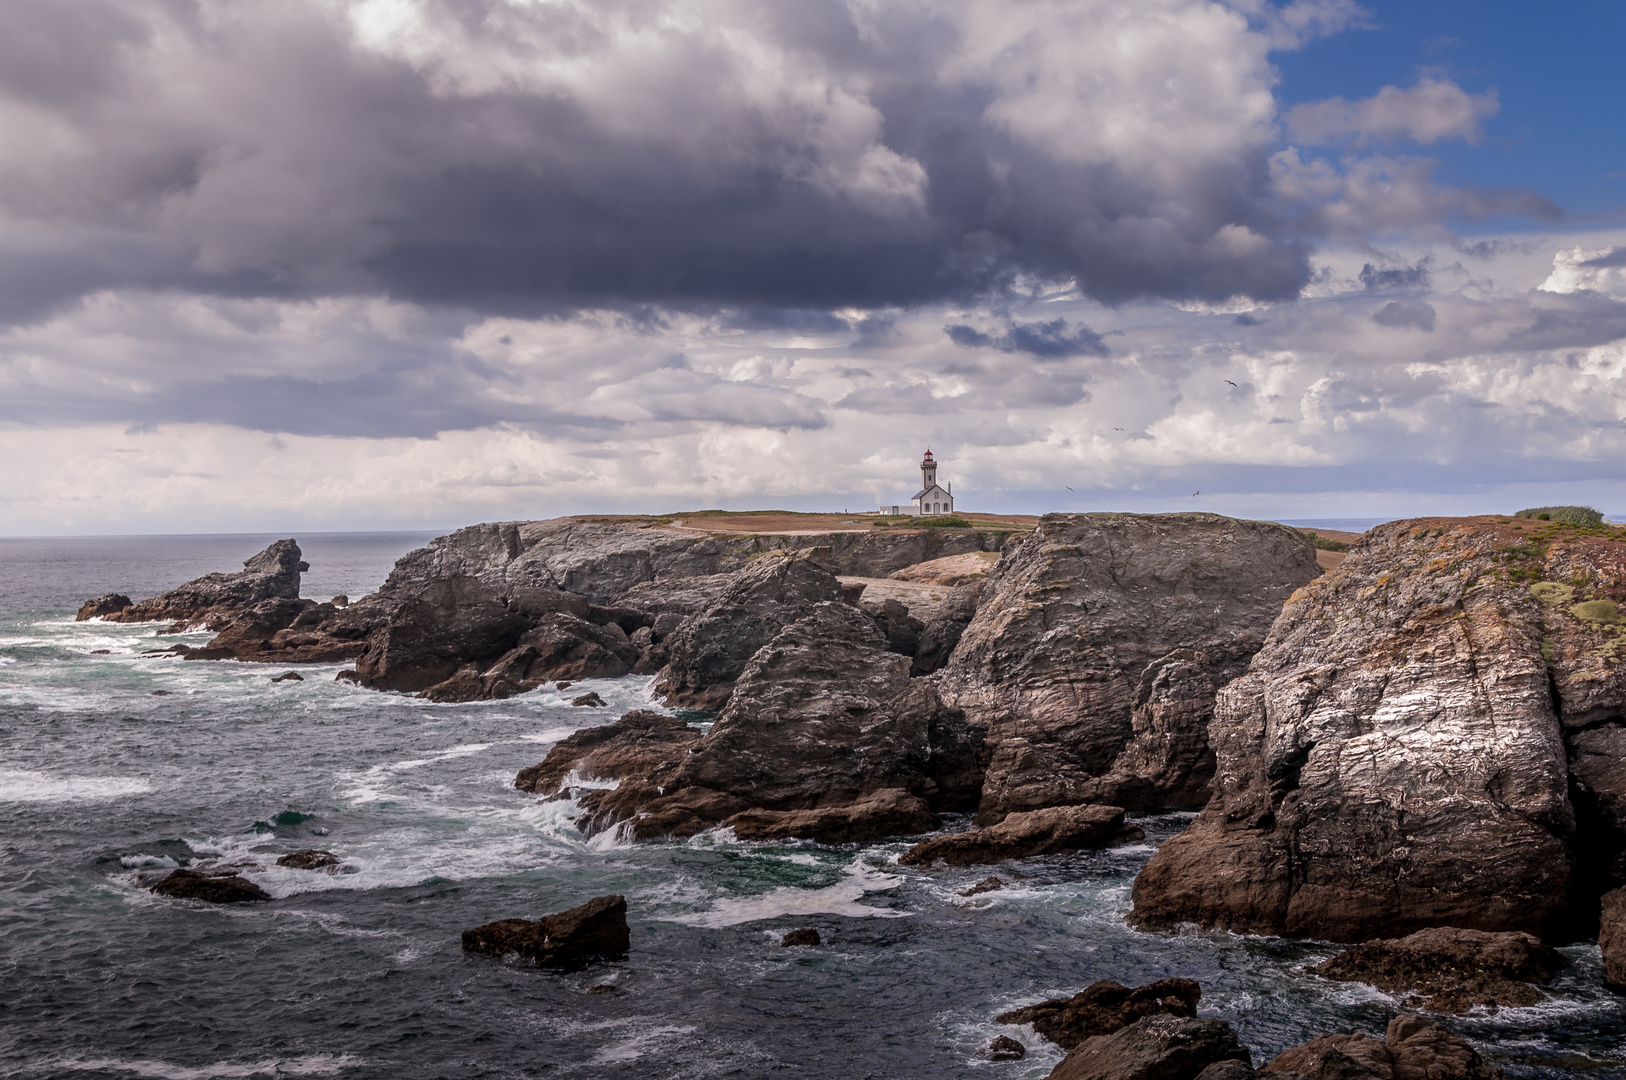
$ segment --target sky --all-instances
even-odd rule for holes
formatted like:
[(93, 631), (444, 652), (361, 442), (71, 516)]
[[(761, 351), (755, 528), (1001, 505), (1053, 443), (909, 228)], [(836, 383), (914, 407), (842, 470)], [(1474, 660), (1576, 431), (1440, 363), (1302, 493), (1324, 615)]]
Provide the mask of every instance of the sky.
[(0, 10), (0, 535), (452, 528), (473, 521), (717, 507), (855, 511), (908, 500), (929, 446), (964, 511), (1195, 510), (1284, 519), (1481, 513), (1580, 502), (1626, 518), (1626, 96), (1615, 59), (1626, 25), (1621, 4), (1030, 0), (9, 0)]

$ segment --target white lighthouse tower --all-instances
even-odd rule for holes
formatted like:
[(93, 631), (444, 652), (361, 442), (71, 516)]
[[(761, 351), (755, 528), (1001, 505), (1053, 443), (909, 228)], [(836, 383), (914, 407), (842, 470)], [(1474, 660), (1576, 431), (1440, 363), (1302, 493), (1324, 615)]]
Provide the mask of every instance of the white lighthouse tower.
[(954, 505), (951, 486), (939, 485), (937, 479), (937, 463), (928, 447), (921, 462), (921, 490), (915, 494), (909, 505), (882, 505), (878, 511), (884, 515), (934, 516), (953, 513)]

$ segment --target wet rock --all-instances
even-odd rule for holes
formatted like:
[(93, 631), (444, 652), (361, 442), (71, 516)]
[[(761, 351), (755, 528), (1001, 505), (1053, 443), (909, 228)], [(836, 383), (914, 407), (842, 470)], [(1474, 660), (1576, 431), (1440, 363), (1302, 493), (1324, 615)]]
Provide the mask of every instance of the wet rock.
[(590, 692), (572, 699), (571, 704), (572, 707), (605, 707), (606, 703), (602, 699), (596, 692)]
[(134, 605), (132, 599), (126, 595), (118, 593), (111, 593), (86, 601), (81, 607), (76, 616), (76, 621), (84, 621), (94, 618), (99, 618), (120, 613)]
[(112, 650), (106, 649), (98, 649), (96, 650), (91, 650), (89, 655), (110, 655)]
[(334, 853), (325, 850), (305, 849), (283, 855), (276, 860), (276, 865), (299, 870), (318, 870), (341, 865), (341, 860)]
[(917, 834), (936, 828), (937, 817), (926, 800), (901, 789), (892, 788), (879, 791), (842, 806), (780, 811), (747, 808), (730, 816), (722, 822), (742, 841), (773, 841), (805, 839), (827, 844), (866, 843), (893, 836)]
[(1228, 1024), (1218, 1019), (1198, 1019), (1161, 1015), (1146, 1017), (1114, 1033), (1084, 1040), (1071, 1050), (1049, 1075), (1049, 1080), (1193, 1080), (1208, 1067), (1222, 1061), (1249, 1062), (1250, 1056)]
[(690, 748), (701, 738), (701, 733), (680, 718), (639, 709), (610, 724), (577, 730), (552, 748), (542, 763), (524, 770), (515, 777), (516, 789), (550, 797), (568, 796), (566, 781), (573, 774), (585, 780), (643, 777), (654, 783), (664, 783)]
[[(1257, 1073), (1248, 1062), (1233, 1059), (1216, 1063), (1207, 1067), (1197, 1074), (1196, 1080), (1253, 1080)], [(1279, 1077), (1275, 1080), (1290, 1080), (1286, 1077)]]
[(747, 802), (731, 794), (701, 787), (685, 787), (668, 794), (662, 785), (652, 783), (647, 776), (639, 775), (625, 778), (614, 790), (593, 790), (583, 793), (578, 803), (584, 812), (573, 823), (587, 835), (618, 828), (628, 840), (653, 840), (667, 838), (687, 838), (731, 820), (733, 816), (751, 809)]
[(1483, 1060), (1466, 1041), (1439, 1024), (1416, 1016), (1398, 1016), (1389, 1023), (1383, 1040), (1360, 1034), (1326, 1035), (1286, 1051), (1259, 1069), (1261, 1077), (1295, 1073), (1309, 1080), (1500, 1080), (1501, 1071)]
[(781, 947), (794, 947), (801, 946), (814, 947), (822, 944), (818, 930), (811, 928), (792, 930), (783, 936), (780, 943)]
[(211, 875), (188, 869), (176, 869), (150, 889), (154, 894), (172, 898), (191, 899), (220, 904), (268, 901), (274, 899), (257, 885), (237, 875)]
[(911, 672), (914, 676), (923, 676), (938, 671), (946, 666), (976, 613), (983, 590), (983, 581), (977, 581), (953, 590), (949, 597), (924, 624), (919, 636)]
[(586, 993), (590, 995), (601, 995), (617, 993), (619, 988), (613, 984), (607, 983), (601, 983), (587, 988)]
[(502, 920), (464, 931), (461, 938), (464, 951), (496, 956), (513, 953), (546, 967), (574, 967), (599, 959), (625, 955), (630, 947), (630, 934), (626, 920), (627, 905), (623, 896), (609, 895), (596, 898), (581, 906), (534, 921), (519, 919)]
[(722, 710), (750, 659), (783, 629), (809, 613), (816, 604), (840, 600), (840, 586), (826, 565), (806, 554), (794, 556), (770, 556), (741, 571), (719, 600), (683, 622), (665, 643), (669, 660), (658, 676), (654, 689), (668, 705), (711, 711)]
[(347, 594), (338, 594), (331, 598), (329, 603), (335, 607), (340, 608), (348, 606), (350, 602)]
[(1071, 998), (1053, 999), (1000, 1014), (996, 1019), (1001, 1024), (1031, 1024), (1044, 1038), (1069, 1050), (1087, 1039), (1114, 1033), (1147, 1016), (1195, 1017), (1202, 990), (1196, 981), (1180, 978), (1165, 978), (1144, 986), (1132, 989), (1110, 980), (1097, 982)]
[(510, 610), (494, 589), (471, 577), (452, 577), (434, 581), (400, 605), (384, 627), (371, 635), (366, 650), (357, 659), (356, 668), (362, 684), (374, 689), (420, 692), (453, 676), (468, 664), (495, 660), (513, 647), (528, 625), (526, 617)]
[(1191, 513), (1158, 515), (1108, 514), (1046, 515), (1037, 530), (996, 564), (947, 666), (935, 676), (947, 700), (965, 710), (970, 721), (987, 725), (991, 755), (978, 822), (991, 825), (1010, 812), (1093, 802), (1138, 809), (1201, 804), (1213, 769), (1206, 731), (1216, 689), (1243, 670), (1291, 593), (1319, 573), (1309, 540), (1286, 526)]
[(360, 676), (358, 672), (353, 669), (344, 669), (335, 674), (334, 681), (341, 682), (360, 683)]
[(1053, 808), (1009, 814), (1000, 824), (922, 841), (898, 858), (901, 864), (929, 867), (940, 861), (952, 866), (966, 866), (1102, 846), (1144, 836), (1137, 827), (1124, 825), (1124, 809), (1117, 807), (1087, 805)]
[(1626, 888), (1613, 890), (1602, 898), (1601, 925), (1599, 940), (1605, 966), (1606, 981), (1613, 987), (1620, 990), (1626, 990)]
[(1008, 1036), (1001, 1035), (994, 1038), (984, 1052), (984, 1056), (989, 1060), (998, 1062), (1022, 1060), (1025, 1056), (1025, 1046), (1020, 1042)]
[(1572, 883), (1569, 837), (1574, 828), (1564, 746), (1542, 650), (1543, 614), (1522, 565), (1542, 551), (1514, 526), (1482, 519), (1436, 519), (1385, 524), (1367, 534), (1340, 567), (1295, 593), (1245, 675), (1221, 690), (1209, 734), (1219, 756), (1215, 797), (1186, 832), (1164, 844), (1135, 880), (1133, 920), (1146, 927), (1186, 922), (1349, 942), (1401, 936), (1432, 926), (1541, 933), (1566, 910)]
[(270, 679), (274, 683), (293, 681), (304, 681), (302, 676), (298, 673), (293, 671), (289, 671)]
[(969, 897), (992, 891), (1002, 890), (1005, 886), (1004, 882), (997, 876), (990, 876), (964, 890), (960, 890), (957, 895), (964, 897)]
[(1526, 1007), (1544, 999), (1532, 983), (1548, 983), (1565, 962), (1564, 956), (1531, 935), (1517, 932), (1492, 933), (1452, 928), (1432, 928), (1399, 939), (1373, 940), (1350, 948), (1311, 969), (1329, 979), (1363, 982), (1390, 993), (1411, 993), (1427, 998), (1420, 1005), (1436, 1012), (1464, 1012), (1477, 1005)]
[[(104, 621), (135, 622), (164, 620), (177, 622), (187, 626), (205, 625), (269, 599), (298, 600), (301, 572), (309, 569), (295, 540), (278, 540), (246, 561), (241, 572), (208, 574), (153, 598), (100, 613)], [(111, 594), (86, 604), (92, 609), (107, 602), (111, 605), (124, 598), (119, 594)], [(91, 618), (82, 607), (80, 618)]]

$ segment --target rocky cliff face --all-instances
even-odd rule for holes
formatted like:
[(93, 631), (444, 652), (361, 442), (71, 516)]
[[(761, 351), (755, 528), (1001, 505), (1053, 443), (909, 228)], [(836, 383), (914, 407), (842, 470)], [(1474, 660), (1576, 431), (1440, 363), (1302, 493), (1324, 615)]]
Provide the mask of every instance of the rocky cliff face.
[[(1165, 845), (1136, 880), (1134, 919), (1145, 925), (1200, 924), (1353, 941), (1444, 925), (1494, 931), (1559, 932), (1597, 919), (1597, 897), (1618, 870), (1622, 704), (1620, 659), (1626, 636), (1618, 611), (1626, 549), (1614, 530), (1490, 519), (1434, 519), (1392, 523), (1372, 531), (1338, 569), (1295, 593), (1245, 675), (1221, 691), (1210, 734), (1218, 755), (1214, 798), (1188, 831)], [(1571, 769), (1588, 802), (1582, 845), (1570, 796)]]
[(727, 705), (706, 737), (646, 713), (633, 713), (600, 734), (575, 736), (556, 746), (542, 764), (519, 775), (516, 786), (543, 794), (561, 794), (570, 776), (620, 780), (617, 789), (586, 792), (579, 826), (591, 833), (626, 823), (637, 837), (692, 834), (717, 823), (732, 827), (744, 838), (808, 838), (834, 842), (860, 841), (933, 828), (935, 809), (964, 809), (976, 803), (979, 777), (978, 734), (923, 681), (909, 678), (909, 659), (887, 651), (885, 639), (870, 616), (849, 605), (826, 600), (774, 636), (744, 667)]
[(172, 621), (192, 625), (212, 625), (266, 600), (298, 600), (301, 572), (309, 569), (295, 540), (279, 540), (246, 561), (241, 572), (208, 574), (151, 599), (127, 606), (106, 602), (124, 598), (115, 594), (87, 603), (77, 615), (80, 620), (97, 617), (116, 622)]
[(991, 758), (978, 820), (988, 824), (1011, 812), (1089, 802), (1136, 808), (1201, 804), (1213, 764), (1206, 731), (1216, 689), (1244, 669), (1289, 595), (1318, 573), (1313, 548), (1301, 534), (1282, 526), (1197, 514), (1046, 515), (1037, 530), (998, 563), (947, 667), (935, 676), (947, 700), (987, 727)]

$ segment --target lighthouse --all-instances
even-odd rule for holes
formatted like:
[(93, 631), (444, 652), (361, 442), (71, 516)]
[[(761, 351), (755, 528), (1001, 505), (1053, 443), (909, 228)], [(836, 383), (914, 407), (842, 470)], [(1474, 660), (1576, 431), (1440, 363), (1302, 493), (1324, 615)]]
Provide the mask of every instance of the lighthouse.
[(951, 488), (939, 484), (937, 477), (937, 463), (929, 447), (925, 452), (920, 464), (921, 474), (921, 490), (914, 495), (909, 506), (882, 506), (879, 511), (884, 514), (908, 514), (916, 516), (934, 516), (952, 513), (954, 506)]

